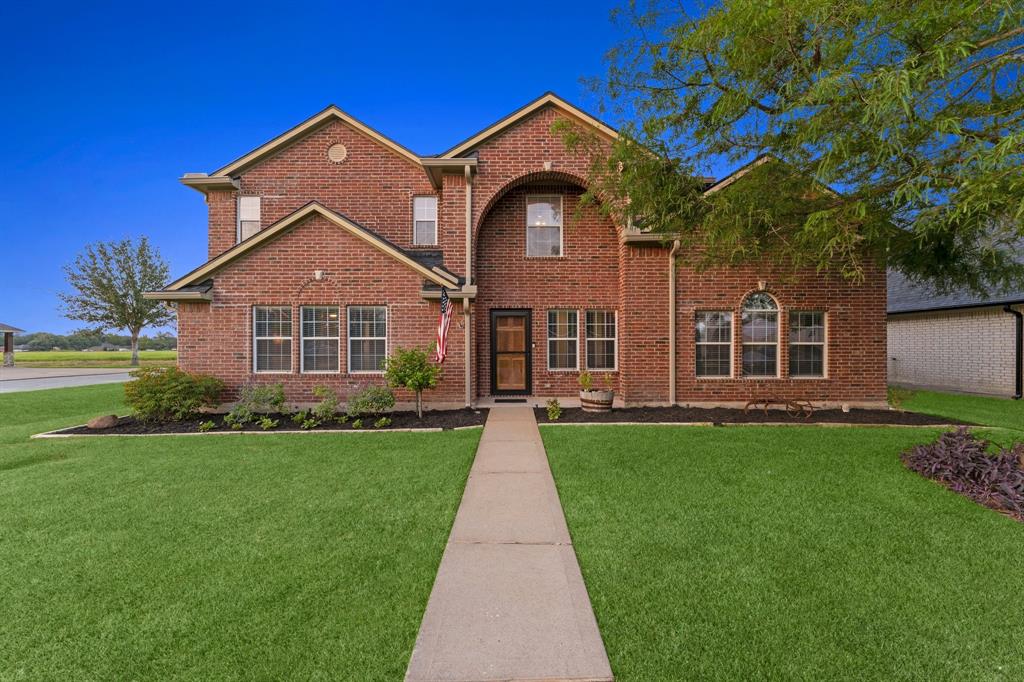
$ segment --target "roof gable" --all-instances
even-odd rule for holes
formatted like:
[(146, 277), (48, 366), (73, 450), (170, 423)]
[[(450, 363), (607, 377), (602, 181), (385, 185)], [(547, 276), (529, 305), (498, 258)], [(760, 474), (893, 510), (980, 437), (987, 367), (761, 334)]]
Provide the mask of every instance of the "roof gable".
[(431, 266), (387, 240), (345, 216), (327, 208), (317, 202), (311, 202), (212, 259), (202, 266), (167, 286), (162, 292), (153, 292), (152, 298), (168, 298), (157, 294), (180, 293), (208, 280), (216, 271), (275, 238), (314, 214), (319, 215), (371, 246), (399, 261), (431, 282), (440, 286), (456, 288), (459, 282), (458, 277), (440, 267)]
[(308, 134), (335, 120), (343, 122), (354, 129), (416, 164), (420, 166), (420, 156), (343, 111), (335, 105), (331, 105), (322, 111), (225, 166), (210, 174), (210, 178), (236, 175)]
[(618, 132), (595, 117), (569, 103), (552, 92), (548, 92), (531, 102), (463, 141), (439, 156), (443, 158), (454, 158), (469, 152), (482, 144), (487, 140), (513, 126), (543, 108), (549, 106), (557, 108), (563, 113), (587, 126), (594, 128), (600, 133), (612, 139), (618, 138)]

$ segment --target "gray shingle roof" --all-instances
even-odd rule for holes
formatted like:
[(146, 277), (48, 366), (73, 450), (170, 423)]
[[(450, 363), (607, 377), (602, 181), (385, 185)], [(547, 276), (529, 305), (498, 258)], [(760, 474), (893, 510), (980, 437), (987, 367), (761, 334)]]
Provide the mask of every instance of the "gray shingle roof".
[(903, 274), (891, 270), (887, 273), (888, 295), (887, 313), (901, 313), (1007, 304), (1024, 302), (1024, 287), (1005, 292), (994, 292), (987, 295), (979, 295), (965, 291), (960, 291), (943, 294), (938, 293), (930, 286), (910, 282)]
[(25, 331), (23, 330), (0, 322), (0, 333), (12, 332), (13, 333), (22, 333)]

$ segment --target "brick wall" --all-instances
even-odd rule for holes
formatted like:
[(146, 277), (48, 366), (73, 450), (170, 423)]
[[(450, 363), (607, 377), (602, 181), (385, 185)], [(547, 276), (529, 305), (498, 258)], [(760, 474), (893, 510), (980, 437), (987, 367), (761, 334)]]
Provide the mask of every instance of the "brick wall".
[[(422, 277), (317, 215), (264, 246), (216, 273), (213, 304), (187, 303), (179, 308), (179, 365), (191, 371), (212, 374), (221, 378), (229, 385), (226, 400), (233, 399), (242, 383), (284, 383), (289, 401), (313, 402), (312, 389), (317, 384), (329, 385), (343, 397), (368, 384), (384, 384), (382, 376), (347, 373), (345, 309), (346, 305), (386, 305), (388, 309), (388, 351), (397, 346), (427, 345), (434, 339), (438, 314), (438, 302), (427, 302), (420, 297)], [(300, 305), (339, 305), (341, 309), (340, 374), (300, 374)], [(292, 372), (288, 374), (255, 374), (252, 370), (252, 309), (254, 305), (291, 305), (293, 323)], [(462, 404), (463, 396), (464, 343), (458, 328), (462, 318), (455, 316), (439, 388), (424, 395), (427, 403)], [(326, 274), (320, 282), (313, 278), (313, 270), (323, 270)], [(398, 393), (398, 400), (409, 402), (412, 396)]]
[(1015, 389), (1015, 318), (998, 307), (955, 311), (894, 315), (888, 318), (888, 358), (890, 379), (894, 384), (1011, 397)]

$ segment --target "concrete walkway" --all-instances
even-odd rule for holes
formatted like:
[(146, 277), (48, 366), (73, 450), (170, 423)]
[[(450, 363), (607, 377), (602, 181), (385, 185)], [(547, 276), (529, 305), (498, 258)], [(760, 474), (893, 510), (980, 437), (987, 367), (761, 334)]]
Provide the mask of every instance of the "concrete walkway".
[(407, 682), (519, 680), (612, 680), (612, 673), (585, 588), (532, 409), (526, 406), (492, 407), (429, 601), (406, 675)]
[(16, 366), (12, 368), (0, 368), (0, 393), (16, 392), (98, 384), (126, 382), (131, 379), (128, 369), (104, 368), (37, 368)]

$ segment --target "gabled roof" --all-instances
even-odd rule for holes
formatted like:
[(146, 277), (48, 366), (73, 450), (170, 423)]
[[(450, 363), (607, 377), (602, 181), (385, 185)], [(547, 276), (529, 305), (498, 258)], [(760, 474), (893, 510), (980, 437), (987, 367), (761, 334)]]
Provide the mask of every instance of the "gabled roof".
[(569, 103), (552, 92), (548, 92), (540, 97), (482, 130), (440, 155), (441, 158), (453, 158), (465, 154), (481, 144), (488, 139), (502, 132), (537, 111), (547, 106), (555, 106), (579, 121), (596, 129), (608, 137), (614, 139), (618, 137), (618, 131), (591, 115)]
[(372, 231), (341, 214), (331, 210), (314, 201), (304, 206), (212, 259), (203, 265), (157, 292), (147, 292), (146, 297), (161, 300), (181, 300), (185, 298), (208, 299), (208, 280), (218, 270), (290, 229), (302, 221), (314, 215), (319, 215), (371, 246), (397, 260), (421, 275), (429, 281), (444, 287), (456, 287), (459, 281), (458, 277), (441, 267), (426, 263), (414, 253), (408, 252)]
[(887, 274), (888, 299), (887, 312), (891, 314), (945, 310), (1024, 303), (1024, 287), (1002, 292), (990, 292), (986, 294), (977, 294), (967, 291), (956, 291), (943, 294), (926, 284), (912, 282), (901, 273), (890, 270)]
[(410, 150), (348, 114), (333, 104), (317, 114), (225, 166), (210, 174), (210, 177), (227, 176), (234, 175), (285, 147), (306, 134), (338, 119), (418, 165), (421, 157)]
[(22, 333), (25, 331), (23, 330), (0, 322), (0, 333)]

